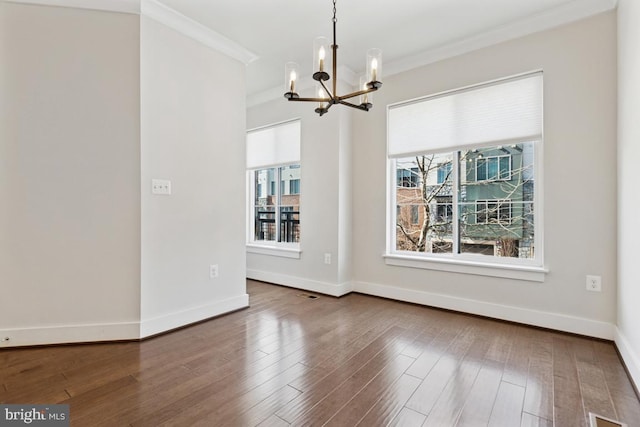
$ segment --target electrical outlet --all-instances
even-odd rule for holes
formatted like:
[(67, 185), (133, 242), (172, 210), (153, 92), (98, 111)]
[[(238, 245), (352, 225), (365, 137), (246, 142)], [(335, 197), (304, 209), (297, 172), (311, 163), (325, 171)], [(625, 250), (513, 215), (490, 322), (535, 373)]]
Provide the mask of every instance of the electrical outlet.
[(601, 276), (597, 276), (587, 275), (586, 278), (586, 289), (590, 291), (597, 292), (601, 292), (602, 288)]
[(218, 266), (217, 264), (215, 265), (210, 265), (210, 278), (217, 278), (219, 274)]
[(331, 253), (325, 253), (324, 256), (324, 263), (328, 265), (329, 264), (331, 264)]

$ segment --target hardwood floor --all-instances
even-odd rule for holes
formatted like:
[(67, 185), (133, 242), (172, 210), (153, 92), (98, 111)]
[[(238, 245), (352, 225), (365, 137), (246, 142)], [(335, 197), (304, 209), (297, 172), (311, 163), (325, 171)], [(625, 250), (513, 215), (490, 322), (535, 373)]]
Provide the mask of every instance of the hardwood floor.
[(325, 296), (315, 299), (301, 298), (302, 291), (249, 281), (250, 308), (141, 342), (81, 345), (0, 350), (0, 403), (69, 403), (72, 426), (285, 426), (289, 425), (372, 426), (588, 426), (589, 411), (640, 427), (640, 405), (612, 344), (599, 341), (351, 293), (339, 299)]

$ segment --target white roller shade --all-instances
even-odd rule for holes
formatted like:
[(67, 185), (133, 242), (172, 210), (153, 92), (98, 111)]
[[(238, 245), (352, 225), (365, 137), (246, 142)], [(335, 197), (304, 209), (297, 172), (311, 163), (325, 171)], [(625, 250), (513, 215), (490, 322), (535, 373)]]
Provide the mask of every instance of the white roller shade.
[(388, 155), (392, 158), (403, 157), (427, 151), (432, 152), (455, 148), (478, 146), (493, 142), (497, 143), (522, 139), (539, 139), (542, 134), (543, 107), (542, 72), (522, 77), (462, 90), (390, 107), (388, 111)]
[(300, 162), (300, 121), (294, 121), (255, 130), (247, 132), (247, 169), (255, 169), (271, 167), (277, 165), (295, 164)]

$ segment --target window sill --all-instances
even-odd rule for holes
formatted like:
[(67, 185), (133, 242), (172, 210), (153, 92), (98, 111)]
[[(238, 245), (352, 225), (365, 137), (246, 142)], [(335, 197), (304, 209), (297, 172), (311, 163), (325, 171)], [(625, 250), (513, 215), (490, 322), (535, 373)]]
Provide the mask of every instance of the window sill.
[(280, 257), (296, 259), (300, 259), (301, 255), (301, 252), (298, 245), (293, 246), (285, 246), (265, 245), (250, 243), (246, 243), (246, 249), (247, 253), (250, 253), (264, 255)]
[(538, 282), (544, 282), (546, 273), (548, 273), (548, 269), (541, 267), (484, 263), (466, 260), (438, 259), (396, 254), (385, 254), (384, 256), (386, 265), (443, 271), (486, 276)]

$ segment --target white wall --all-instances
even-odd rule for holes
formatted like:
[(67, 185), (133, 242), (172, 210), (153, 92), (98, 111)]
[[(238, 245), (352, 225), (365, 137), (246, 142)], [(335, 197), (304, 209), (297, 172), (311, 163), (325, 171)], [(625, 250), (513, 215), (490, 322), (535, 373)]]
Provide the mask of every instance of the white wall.
[[(142, 204), (142, 314), (141, 335), (145, 336), (247, 306), (244, 216), (245, 208), (245, 72), (243, 64), (219, 53), (169, 28), (143, 16), (141, 20), (141, 106), (141, 145), (142, 159), (141, 182)], [(172, 180), (172, 196), (151, 195), (151, 182), (153, 178)], [(209, 264), (218, 264), (219, 276), (216, 280), (209, 277)]]
[[(296, 118), (301, 119), (301, 176), (300, 217), (301, 227), (300, 260), (253, 253), (247, 253), (247, 276), (251, 278), (333, 295), (341, 295), (350, 291), (351, 260), (350, 255), (351, 235), (350, 231), (351, 211), (351, 175), (350, 161), (351, 145), (350, 112), (339, 106), (335, 106), (321, 118), (313, 111), (316, 106), (310, 103), (288, 102), (282, 98), (247, 109), (247, 129), (253, 128)], [(330, 265), (324, 263), (324, 253), (330, 253), (332, 261)]]
[(640, 224), (638, 220), (640, 209), (640, 176), (637, 171), (637, 160), (640, 156), (640, 123), (637, 118), (640, 107), (640, 57), (638, 53), (638, 40), (640, 40), (640, 3), (632, 0), (620, 0), (618, 7), (618, 230), (618, 328), (616, 338), (616, 343), (634, 380), (636, 386), (640, 388), (640, 312), (637, 305), (640, 300), (640, 274), (638, 266), (638, 242), (640, 238)]
[[(245, 65), (144, 16), (129, 14), (0, 2), (0, 121), (0, 226), (0, 337), (0, 346), (9, 346), (140, 338), (247, 306), (244, 239)], [(151, 178), (170, 179), (173, 184), (173, 196), (150, 196)], [(209, 264), (218, 264), (219, 278), (209, 278)], [(172, 20), (171, 11), (163, 9), (162, 19)]]
[[(376, 95), (376, 108), (367, 114), (354, 114), (353, 183), (354, 289), (358, 291), (607, 338), (612, 338), (616, 313), (616, 104), (616, 19), (614, 11), (572, 24), (486, 48), (386, 78), (383, 87)], [(544, 166), (544, 238), (545, 264), (549, 271), (542, 283), (392, 266), (386, 265), (382, 256), (385, 251), (386, 191), (386, 114), (384, 105), (538, 69), (544, 70)], [(585, 291), (586, 274), (602, 275), (603, 293), (594, 293)]]
[(0, 346), (130, 338), (138, 336), (140, 255), (139, 54), (139, 21), (136, 15), (25, 5), (0, 2), (0, 224), (0, 336), (11, 338)]

